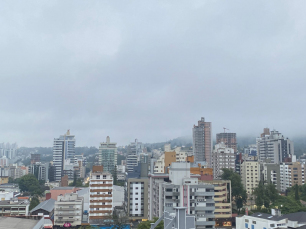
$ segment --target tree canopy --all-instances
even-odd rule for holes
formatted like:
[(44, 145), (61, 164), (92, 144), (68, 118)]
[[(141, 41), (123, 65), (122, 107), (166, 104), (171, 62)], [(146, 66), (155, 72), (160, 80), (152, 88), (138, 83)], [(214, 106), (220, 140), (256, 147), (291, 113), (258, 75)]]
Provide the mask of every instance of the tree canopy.
[[(137, 229), (150, 229), (151, 225), (151, 223), (155, 223), (158, 219), (156, 216), (152, 221), (144, 221), (140, 223), (137, 227)], [(156, 229), (163, 229), (164, 227), (164, 221), (161, 221), (156, 227)]]
[(246, 202), (247, 200), (247, 193), (243, 186), (240, 175), (232, 170), (224, 168), (223, 170), (222, 168), (223, 174), (222, 172), (221, 178), (224, 180), (230, 180), (231, 182), (231, 187), (233, 202), (234, 200), (238, 211), (239, 213), (240, 211), (240, 210)]
[(38, 198), (37, 197), (33, 197), (30, 203), (29, 210), (31, 210), (37, 206), (40, 202)]
[(33, 174), (28, 174), (26, 175), (21, 177), (18, 183), (19, 185), (20, 190), (23, 192), (30, 192), (31, 195), (42, 195), (43, 191), (44, 191), (39, 183), (39, 182)]

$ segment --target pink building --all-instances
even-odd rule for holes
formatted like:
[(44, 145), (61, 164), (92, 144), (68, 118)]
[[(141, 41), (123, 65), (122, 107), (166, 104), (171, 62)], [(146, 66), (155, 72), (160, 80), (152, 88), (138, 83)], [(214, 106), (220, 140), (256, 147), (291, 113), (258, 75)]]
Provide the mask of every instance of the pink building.
[(57, 200), (57, 198), (59, 195), (63, 195), (63, 196), (67, 193), (76, 193), (77, 190), (79, 190), (79, 188), (73, 187), (57, 187), (50, 190), (51, 196), (52, 199)]

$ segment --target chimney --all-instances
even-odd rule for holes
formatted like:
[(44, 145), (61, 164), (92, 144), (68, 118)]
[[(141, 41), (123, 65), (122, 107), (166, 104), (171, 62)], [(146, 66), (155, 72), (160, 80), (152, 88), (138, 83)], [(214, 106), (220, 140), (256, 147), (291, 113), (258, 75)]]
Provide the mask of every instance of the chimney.
[(51, 193), (46, 193), (46, 200), (52, 199), (51, 198)]

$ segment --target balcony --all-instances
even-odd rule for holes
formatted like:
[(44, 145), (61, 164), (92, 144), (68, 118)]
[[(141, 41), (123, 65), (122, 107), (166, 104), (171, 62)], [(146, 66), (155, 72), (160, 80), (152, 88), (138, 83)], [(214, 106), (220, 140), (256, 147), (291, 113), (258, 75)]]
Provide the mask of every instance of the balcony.
[(215, 207), (203, 206), (195, 206), (195, 210), (198, 211), (214, 211), (215, 209)]
[(63, 216), (61, 217), (70, 216), (80, 216), (80, 213), (62, 213), (64, 214), (60, 213), (56, 213), (58, 214), (55, 214), (55, 216)]
[(199, 218), (198, 220), (197, 218), (196, 225), (203, 226), (215, 226), (215, 221), (203, 221)]

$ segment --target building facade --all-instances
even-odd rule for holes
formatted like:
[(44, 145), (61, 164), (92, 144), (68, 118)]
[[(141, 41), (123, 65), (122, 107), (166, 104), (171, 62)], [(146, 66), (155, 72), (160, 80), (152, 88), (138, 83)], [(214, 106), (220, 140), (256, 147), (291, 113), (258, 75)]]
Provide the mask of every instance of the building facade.
[(235, 170), (235, 161), (236, 157), (234, 151), (234, 149), (230, 148), (229, 148), (225, 145), (226, 144), (222, 142), (220, 143), (215, 145), (215, 149), (213, 150), (212, 157), (212, 164), (214, 179), (220, 179), (221, 176), (223, 172), (222, 169), (226, 168), (229, 169)]
[(48, 177), (49, 169), (49, 164), (47, 163), (44, 164), (40, 162), (36, 162), (30, 165), (29, 165), (28, 169), (28, 173), (33, 174), (38, 180), (42, 180), (47, 181), (49, 176)]
[(237, 150), (237, 146), (236, 133), (220, 133), (216, 134), (216, 144), (222, 143), (223, 142), (227, 148), (229, 148), (233, 149), (236, 154)]
[(108, 136), (107, 135), (106, 142), (102, 142), (100, 143), (99, 152), (99, 164), (103, 166), (104, 171), (107, 172), (113, 173), (117, 164), (117, 150), (116, 143), (114, 143), (110, 142), (110, 137)]
[(206, 161), (207, 165), (211, 166), (212, 145), (212, 126), (211, 122), (205, 122), (205, 120), (203, 116), (199, 122), (198, 120), (198, 126), (194, 125), (193, 130), (193, 153), (195, 157), (195, 161)]
[(92, 224), (96, 224), (103, 223), (103, 220), (107, 219), (111, 216), (113, 209), (113, 179), (112, 175), (108, 172), (103, 172), (103, 166), (93, 166), (93, 168), (90, 180), (89, 189), (89, 201), (90, 199), (89, 208), (90, 208), (89, 213), (89, 222)]
[(231, 181), (229, 180), (215, 180), (211, 181), (202, 181), (202, 182), (213, 185), (214, 187), (214, 193), (215, 209), (214, 213), (215, 217), (216, 225), (221, 226), (232, 226), (231, 218), (232, 216), (232, 204), (231, 202), (232, 198), (231, 191)]
[(175, 213), (175, 208), (180, 207), (185, 207), (188, 214), (195, 216), (196, 222), (196, 228), (214, 228), (215, 224), (214, 215), (215, 208), (214, 195), (214, 186), (211, 184), (203, 183), (199, 183), (197, 178), (192, 177), (190, 173), (190, 163), (184, 162), (185, 163), (173, 162), (169, 169), (169, 174), (150, 174), (149, 193), (149, 218), (160, 217), (166, 212), (171, 213)]
[(261, 177), (260, 176), (260, 163), (256, 160), (244, 160), (241, 165), (241, 177), (243, 185), (249, 195), (253, 193), (253, 190), (257, 187)]
[(141, 179), (130, 178), (127, 182), (127, 193), (126, 191), (127, 199), (127, 211), (128, 217), (132, 220), (138, 220), (147, 219), (148, 215), (148, 182), (148, 178), (139, 178)]
[(139, 151), (137, 139), (134, 140), (136, 141), (132, 143), (128, 146), (127, 159), (126, 164), (126, 168), (127, 172), (133, 172), (133, 168), (137, 166), (138, 164), (138, 154), (140, 153)]
[(74, 193), (69, 193), (71, 194), (66, 194), (63, 196), (61, 195), (57, 197), (57, 201), (55, 201), (54, 206), (54, 225), (57, 226), (62, 226), (66, 223), (70, 223), (72, 227), (80, 226), (82, 222), (83, 210), (83, 199), (82, 197), (78, 197), (78, 194)]
[(29, 214), (29, 209), (30, 201), (26, 199), (22, 199), (20, 200), (16, 197), (15, 197), (8, 200), (4, 200), (0, 201), (0, 215), (3, 216), (28, 216)]
[(283, 135), (279, 132), (274, 130), (275, 131), (271, 131), (270, 135), (265, 134), (261, 137), (256, 139), (257, 143), (257, 151), (258, 157), (261, 162), (274, 163), (278, 164), (279, 163), (284, 162), (295, 161), (294, 152), (294, 145), (292, 141), (287, 138), (286, 140)]
[[(63, 177), (65, 173), (64, 170), (73, 170), (73, 165), (75, 160), (74, 155), (75, 157), (75, 136), (70, 134), (70, 130), (68, 130), (66, 134), (54, 139), (53, 150), (53, 165), (55, 170), (55, 174), (54, 177), (55, 181), (60, 181), (62, 177)], [(68, 178), (73, 179), (73, 176)]]

